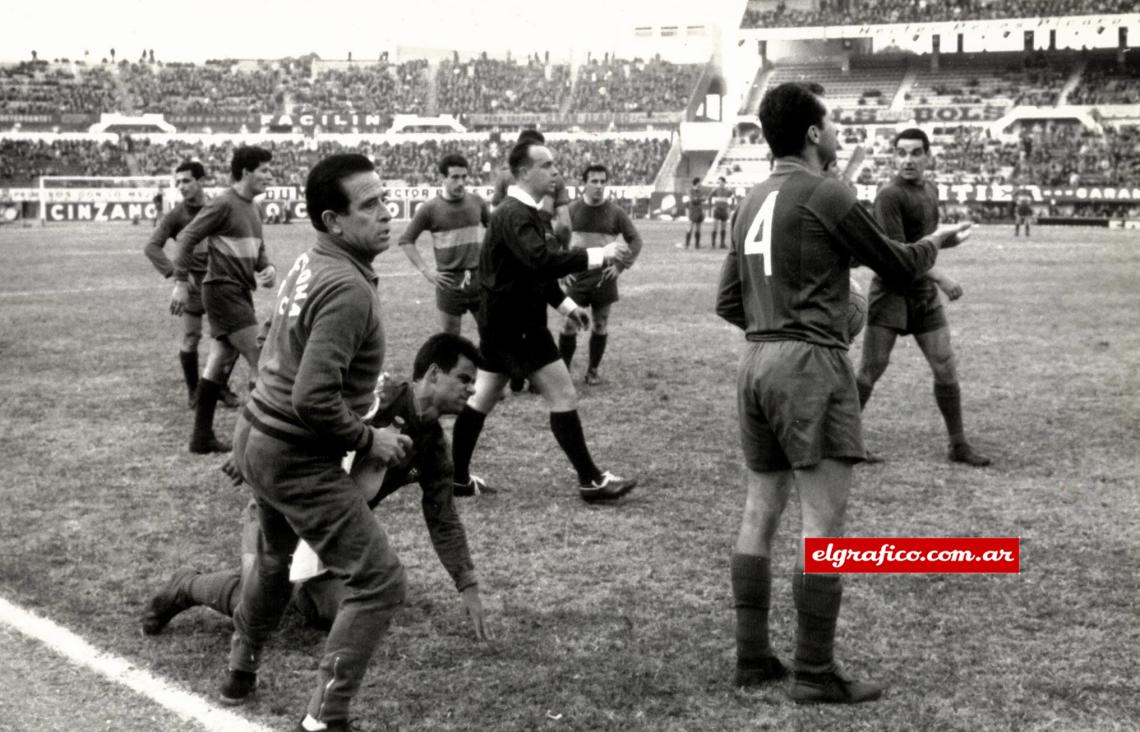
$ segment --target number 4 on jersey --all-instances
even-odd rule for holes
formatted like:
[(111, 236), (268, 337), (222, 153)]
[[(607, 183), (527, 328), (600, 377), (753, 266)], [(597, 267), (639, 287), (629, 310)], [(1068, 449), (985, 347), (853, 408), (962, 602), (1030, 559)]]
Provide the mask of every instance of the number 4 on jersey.
[(763, 257), (764, 273), (766, 277), (772, 276), (771, 251), (771, 244), (772, 222), (775, 205), (779, 191), (773, 191), (767, 195), (749, 227), (745, 238), (743, 252), (745, 256), (759, 255)]

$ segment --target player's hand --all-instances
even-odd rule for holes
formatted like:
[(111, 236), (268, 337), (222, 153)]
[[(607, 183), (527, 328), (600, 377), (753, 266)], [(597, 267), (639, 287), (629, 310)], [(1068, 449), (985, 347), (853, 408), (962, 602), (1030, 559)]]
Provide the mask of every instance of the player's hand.
[(946, 249), (954, 247), (966, 240), (970, 235), (972, 226), (972, 222), (963, 222), (956, 224), (947, 224), (939, 226), (931, 236), (940, 249)]
[(477, 585), (472, 585), (462, 591), (461, 598), (466, 612), (472, 624), (476, 639), (482, 641), (493, 640), (493, 636), (486, 620), (486, 614), (481, 601), (481, 597)]
[(960, 284), (955, 280), (943, 274), (940, 278), (936, 279), (936, 284), (947, 297), (952, 301), (959, 299), (963, 295), (963, 290)]
[(624, 241), (619, 240), (611, 242), (603, 247), (604, 263), (609, 264), (617, 263), (628, 269), (632, 264), (634, 259), (633, 252)]
[(434, 277), (434, 284), (441, 289), (447, 289), (451, 290), (458, 289), (460, 282), (458, 274), (454, 272), (439, 272), (437, 271), (433, 273)]
[(372, 428), (374, 438), (369, 457), (379, 460), (386, 466), (403, 460), (412, 445), (411, 438), (400, 433), (399, 428), (390, 426), (378, 429)]
[(276, 283), (276, 269), (274, 265), (270, 264), (260, 271), (255, 272), (255, 280), (262, 288), (267, 289), (274, 287)]
[(615, 263), (604, 267), (599, 285), (608, 282), (612, 280), (616, 280), (623, 270), (621, 266)]
[(185, 311), (190, 299), (188, 285), (185, 281), (176, 281), (171, 297), (170, 308), (171, 314), (177, 316), (182, 315)]
[(234, 487), (238, 487), (244, 483), (244, 479), (239, 468), (236, 465), (232, 453), (220, 469), (229, 479)]
[(567, 315), (568, 319), (575, 324), (578, 329), (583, 330), (588, 329), (590, 324), (590, 317), (588, 311), (581, 307), (577, 307)]

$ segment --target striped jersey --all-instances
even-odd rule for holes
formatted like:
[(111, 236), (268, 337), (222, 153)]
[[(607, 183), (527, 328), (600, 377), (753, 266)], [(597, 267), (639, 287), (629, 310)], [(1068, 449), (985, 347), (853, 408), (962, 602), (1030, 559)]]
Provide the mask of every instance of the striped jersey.
[(856, 259), (890, 282), (908, 282), (934, 265), (938, 248), (926, 237), (911, 245), (889, 239), (843, 182), (823, 176), (795, 158), (778, 159), (770, 177), (750, 191), (734, 214), (731, 227), (733, 247), (723, 266), (717, 300), (717, 315), (745, 330), (749, 341), (800, 340), (822, 346), (846, 349), (851, 261)]
[(710, 194), (714, 212), (720, 214), (727, 214), (731, 205), (733, 194), (731, 190), (725, 186), (719, 186)]
[[(174, 265), (164, 252), (165, 243), (170, 239), (176, 239), (180, 232), (192, 221), (202, 208), (203, 204), (192, 205), (183, 200), (164, 216), (154, 229), (150, 238), (144, 247), (144, 253), (158, 271), (166, 278), (172, 277), (174, 273)], [(200, 277), (207, 271), (207, 255), (205, 241), (194, 248), (188, 271)]]
[(607, 200), (598, 205), (590, 205), (581, 197), (570, 203), (569, 210), (572, 230), (570, 242), (570, 248), (584, 248), (604, 246), (622, 236), (636, 257), (640, 253), (643, 241), (626, 212), (613, 202)]
[(251, 290), (256, 288), (255, 272), (263, 269), (269, 264), (262, 236), (262, 223), (259, 208), (253, 200), (243, 198), (232, 187), (207, 202), (200, 212), (180, 233), (177, 240), (179, 251), (174, 263), (174, 278), (186, 281), (195, 248), (205, 239), (208, 253), (208, 261), (204, 283), (226, 282), (239, 285)]
[(436, 261), (436, 268), (440, 271), (452, 271), (474, 269), (478, 267), (480, 252), (489, 216), (489, 207), (477, 194), (466, 192), (463, 198), (456, 200), (449, 199), (441, 195), (425, 202), (417, 208), (412, 220), (399, 239), (399, 245), (413, 245), (424, 231), (430, 232)]

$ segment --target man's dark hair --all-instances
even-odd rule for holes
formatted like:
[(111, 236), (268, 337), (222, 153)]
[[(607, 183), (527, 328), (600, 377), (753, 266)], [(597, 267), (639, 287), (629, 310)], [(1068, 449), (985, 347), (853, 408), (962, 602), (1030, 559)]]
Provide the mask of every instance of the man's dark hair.
[(585, 168), (580, 179), (584, 182), (587, 181), (591, 173), (604, 173), (608, 182), (608, 170), (605, 165), (598, 163), (592, 163)]
[(347, 213), (350, 200), (342, 185), (343, 179), (358, 173), (375, 171), (375, 166), (367, 157), (358, 153), (344, 153), (331, 155), (321, 160), (310, 170), (305, 187), (305, 200), (310, 219), (315, 229), (321, 232), (328, 232), (321, 218), (324, 211), (329, 210), (339, 213)]
[(446, 373), (451, 371), (457, 364), (461, 356), (466, 357), (478, 367), (480, 363), (479, 350), (470, 340), (458, 335), (447, 333), (439, 333), (428, 338), (418, 351), (414, 359), (412, 379), (417, 380), (423, 378), (430, 366), (434, 364), (442, 371)]
[(694, 177), (692, 180), (692, 185), (695, 186), (699, 185), (701, 180), (699, 177)]
[(927, 134), (922, 130), (918, 128), (908, 128), (901, 131), (896, 135), (892, 144), (892, 149), (897, 147), (899, 141), (904, 139), (915, 140), (919, 140), (922, 142), (924, 153), (929, 155), (930, 149), (930, 143)]
[(723, 175), (717, 178), (718, 182), (722, 184), (726, 183), (726, 179)]
[(255, 170), (262, 164), (272, 160), (272, 153), (264, 148), (253, 146), (240, 146), (235, 151), (231, 163), (231, 174), (234, 182), (240, 182), (246, 170)]
[(528, 141), (542, 145), (545, 145), (545, 137), (540, 131), (533, 129), (525, 129), (520, 132), (516, 142), (521, 143), (525, 141)]
[(461, 167), (470, 170), (470, 167), (466, 158), (462, 155), (458, 153), (452, 153), (445, 155), (439, 162), (438, 167), (439, 173), (445, 177), (449, 175), (450, 168), (455, 167)]
[(520, 171), (524, 168), (530, 168), (530, 149), (535, 146), (540, 146), (544, 144), (530, 140), (525, 140), (517, 143), (512, 149), (509, 155), (508, 161), (511, 174), (517, 181), (520, 176)]
[(761, 102), (758, 115), (764, 136), (775, 158), (801, 154), (806, 144), (806, 135), (809, 127), (821, 125), (827, 110), (817, 97), (823, 95), (823, 87), (814, 83), (786, 82), (767, 92)]
[(178, 166), (175, 171), (176, 174), (187, 170), (194, 179), (199, 180), (205, 177), (206, 173), (204, 166), (200, 162), (194, 161), (185, 161)]

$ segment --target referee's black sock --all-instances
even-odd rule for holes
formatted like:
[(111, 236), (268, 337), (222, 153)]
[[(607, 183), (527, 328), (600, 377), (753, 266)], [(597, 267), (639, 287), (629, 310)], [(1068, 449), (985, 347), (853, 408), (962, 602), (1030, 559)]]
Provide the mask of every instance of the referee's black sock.
[(466, 404), (454, 423), (452, 444), (454, 471), (454, 479), (456, 483), (466, 484), (470, 479), (469, 466), (474, 449), (486, 419), (486, 415)]
[(746, 666), (772, 654), (769, 641), (769, 617), (771, 578), (769, 558), (739, 553), (733, 553), (731, 564), (731, 582), (736, 612), (736, 636), (738, 665)]
[(957, 444), (965, 442), (964, 428), (961, 407), (960, 387), (958, 383), (942, 384), (935, 382), (934, 387), (934, 394), (936, 402), (945, 422), (951, 444)]
[(574, 354), (576, 349), (577, 339), (577, 335), (564, 333), (559, 335), (559, 352), (562, 359), (565, 363), (568, 369), (569, 369)]
[(589, 340), (589, 371), (596, 371), (602, 359), (607, 342), (607, 334), (601, 333), (591, 332)]
[(795, 668), (796, 672), (825, 673), (834, 670), (834, 640), (842, 596), (841, 576), (837, 575), (805, 574), (802, 570), (793, 574), (793, 595), (797, 616), (797, 631), (795, 657)]
[(587, 485), (601, 479), (601, 473), (593, 461), (586, 444), (579, 416), (577, 410), (562, 412), (550, 412), (550, 422), (552, 431), (558, 443), (568, 457), (579, 477), (580, 485)]
[(192, 351), (180, 351), (179, 356), (181, 365), (190, 399), (193, 400), (197, 392), (199, 380), (199, 358), (197, 348)]

